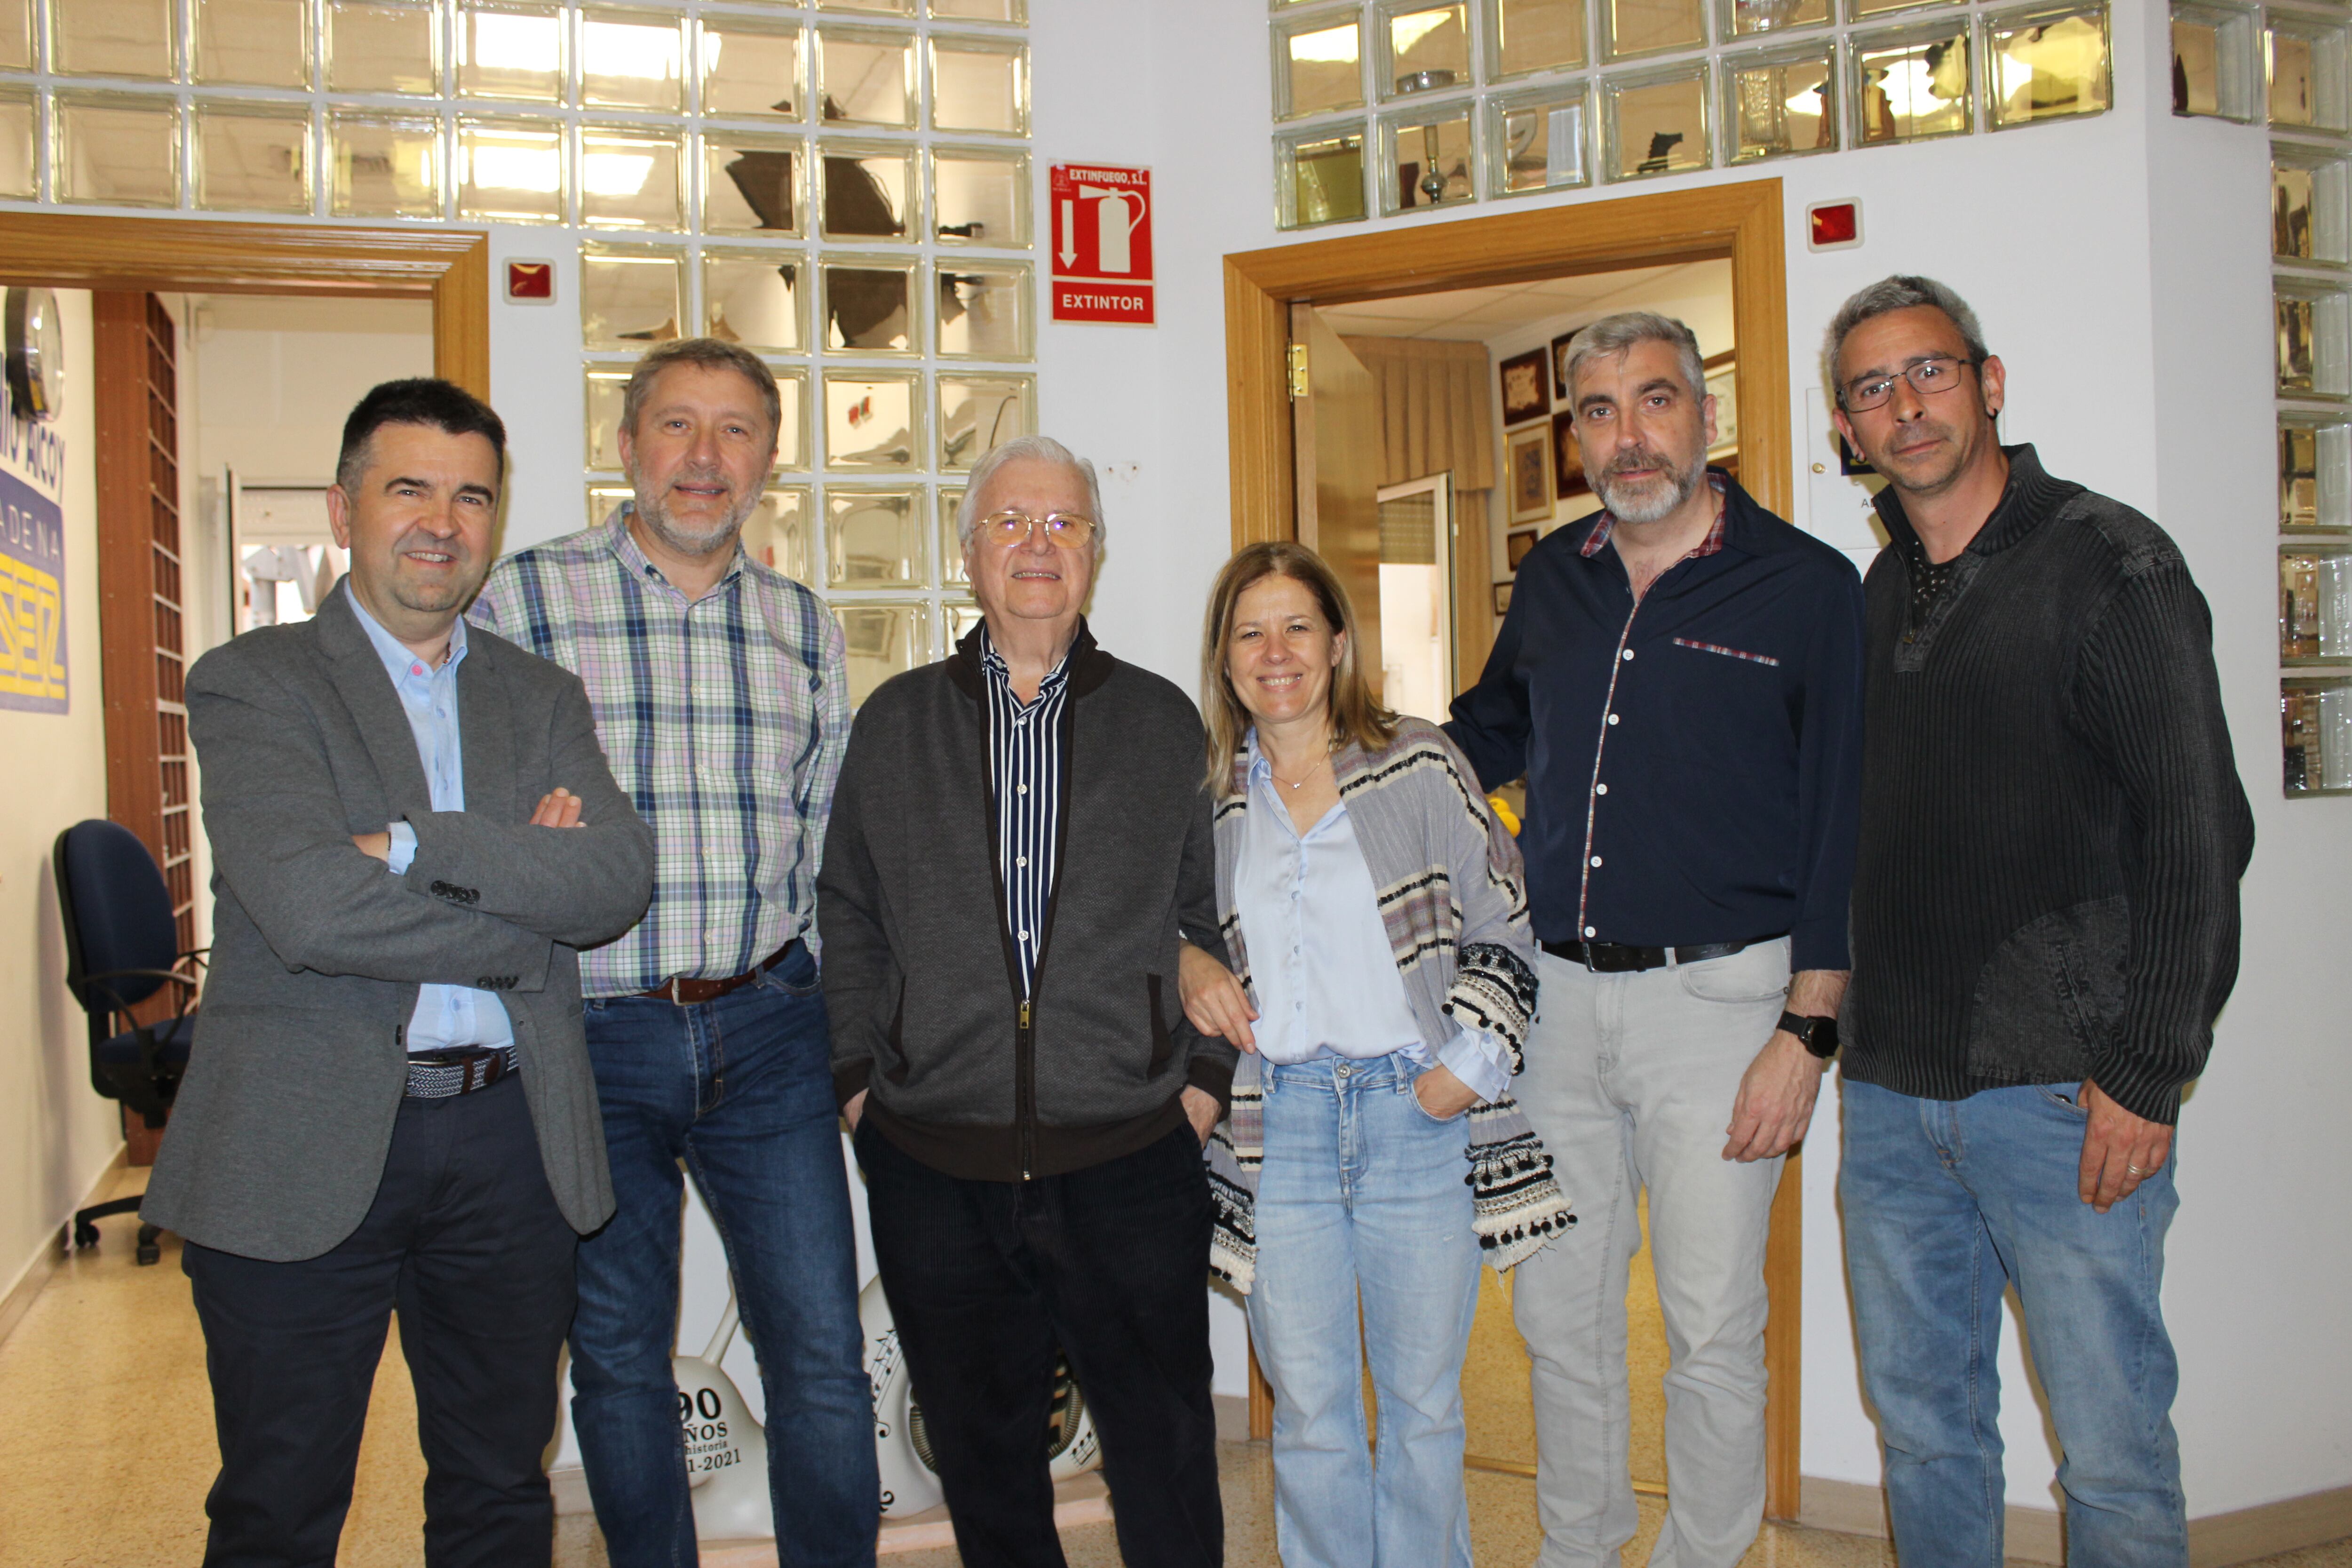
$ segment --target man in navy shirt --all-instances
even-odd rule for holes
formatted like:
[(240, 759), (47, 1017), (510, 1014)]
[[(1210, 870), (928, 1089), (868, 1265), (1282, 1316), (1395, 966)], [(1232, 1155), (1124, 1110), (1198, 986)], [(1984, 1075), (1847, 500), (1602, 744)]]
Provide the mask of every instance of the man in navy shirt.
[(1846, 921), (1859, 791), (1862, 601), (1856, 572), (1842, 555), (1770, 514), (1705, 458), (1717, 428), (1695, 336), (1678, 321), (1635, 311), (1592, 322), (1572, 343), (1565, 367), (1587, 473), (1608, 510), (1552, 532), (1520, 565), (1509, 614), (1478, 684), (1456, 701), (1448, 729), (1489, 788), (1526, 774), (1528, 808), (1522, 837), (1542, 994), (1517, 1092), (1582, 1222), (1517, 1270), (1514, 1313), (1532, 1355), (1544, 1568), (1614, 1563), (1639, 1523), (1629, 1472), (1625, 1298), (1644, 1186), (1661, 1306), (1672, 1350), (1664, 1437), (1671, 1500), (1652, 1564), (1730, 1568), (1754, 1540), (1764, 1500), (1763, 1253), (1782, 1156), (1807, 1131), (1849, 968)]

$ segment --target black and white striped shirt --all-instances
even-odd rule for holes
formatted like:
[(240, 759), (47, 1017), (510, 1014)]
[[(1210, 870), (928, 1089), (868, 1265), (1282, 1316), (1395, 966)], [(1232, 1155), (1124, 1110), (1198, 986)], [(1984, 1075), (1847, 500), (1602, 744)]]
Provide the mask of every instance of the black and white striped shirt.
[(980, 647), (987, 678), (990, 772), (1006, 925), (1019, 960), (1023, 1000), (1030, 998), (1055, 878), (1065, 756), (1064, 714), (1069, 669), (1067, 653), (1041, 683), (1035, 701), (1024, 705), (1013, 690), (1008, 666), (982, 626)]

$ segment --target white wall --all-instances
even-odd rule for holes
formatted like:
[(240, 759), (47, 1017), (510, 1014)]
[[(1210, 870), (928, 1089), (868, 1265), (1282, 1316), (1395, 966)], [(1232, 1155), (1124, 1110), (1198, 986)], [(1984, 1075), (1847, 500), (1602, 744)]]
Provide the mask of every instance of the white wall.
[(0, 815), (0, 1297), (24, 1277), (119, 1150), (122, 1141), (117, 1107), (90, 1089), (85, 1016), (62, 984), (66, 960), (49, 854), (57, 834), (78, 821), (106, 816), (106, 782), (98, 613), (93, 367), (89, 295), (60, 289), (67, 399), (58, 422), (64, 447), (65, 599), (68, 677), (68, 711), (60, 715), (0, 709), (0, 789), (8, 805)]
[(203, 477), (217, 479), (224, 467), (233, 467), (245, 485), (322, 485), (331, 482), (344, 420), (365, 392), (385, 380), (433, 374), (432, 306), (426, 301), (223, 295), (195, 297), (190, 304), (183, 363), (193, 357), (198, 405), (193, 463)]
[[(2166, 1301), (2185, 1368), (2179, 1418), (2192, 1514), (2214, 1513), (2352, 1481), (2352, 1412), (2314, 1392), (2352, 1386), (2338, 1302), (2352, 1279), (2352, 1242), (2335, 1210), (2352, 1164), (2334, 1124), (2352, 1079), (2339, 1037), (2352, 1010), (2352, 972), (2334, 955), (2352, 849), (2352, 804), (2279, 797), (2263, 132), (2169, 116), (2161, 7), (2118, 4), (2111, 9), (2119, 109), (2092, 120), (1903, 148), (1870, 149), (1688, 178), (1686, 184), (1780, 178), (1787, 222), (1791, 404), (1801, 433), (1822, 405), (1817, 334), (1846, 294), (1889, 271), (1929, 271), (1970, 297), (2011, 372), (2008, 438), (2035, 441), (2051, 468), (2149, 510), (2180, 540), (2214, 606), (2223, 689), (2262, 839), (2247, 882), (2244, 970), (2208, 1073), (2183, 1115), (2183, 1211), (2173, 1233)], [(1045, 326), (1040, 368), (1045, 427), (1084, 453), (1139, 464), (1134, 500), (1113, 510), (1113, 551), (1095, 610), (1109, 647), (1191, 687), (1199, 605), (1230, 542), (1221, 259), (1226, 253), (1393, 226), (1355, 225), (1286, 237), (1274, 229), (1265, 11), (1256, 0), (1203, 0), (1178, 8), (1136, 0), (1033, 0), (1040, 174), (1055, 160), (1131, 162), (1154, 167), (1160, 322), (1153, 331)], [(1833, 1098), (1825, 1100), (1805, 1165), (1804, 1472), (1874, 1484), (1881, 1475), (1874, 1434), (1862, 1405), (1841, 1273)], [(2004, 1354), (2011, 1500), (2050, 1507), (2053, 1460), (2011, 1342)], [(1850, 549), (1871, 542), (1848, 486), (1799, 489), (1796, 521)], [(1810, 254), (1803, 240), (1807, 202), (1860, 198), (1867, 243), (1853, 251)], [(1442, 224), (1517, 209), (1498, 203), (1394, 223)], [(1825, 440), (1799, 449), (1800, 475), (1835, 456)], [(1609, 187), (1534, 204), (1571, 205), (1629, 193)]]

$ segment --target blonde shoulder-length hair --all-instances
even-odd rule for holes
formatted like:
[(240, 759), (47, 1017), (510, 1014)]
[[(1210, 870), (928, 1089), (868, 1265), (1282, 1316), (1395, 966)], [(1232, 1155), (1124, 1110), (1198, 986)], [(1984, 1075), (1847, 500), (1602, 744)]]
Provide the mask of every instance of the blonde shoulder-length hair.
[(1244, 591), (1276, 574), (1301, 583), (1313, 593), (1327, 624), (1344, 635), (1342, 656), (1332, 672), (1328, 708), (1331, 748), (1335, 751), (1351, 740), (1369, 752), (1385, 747), (1396, 736), (1398, 717), (1375, 700), (1360, 664), (1358, 626), (1347, 590), (1328, 563), (1312, 550), (1290, 541), (1253, 542), (1235, 553), (1217, 576), (1204, 620), (1202, 653), (1202, 687), (1207, 742), (1207, 779), (1212, 791), (1221, 797), (1233, 792), (1233, 769), (1255, 721), (1230, 680), (1226, 658), (1237, 602)]

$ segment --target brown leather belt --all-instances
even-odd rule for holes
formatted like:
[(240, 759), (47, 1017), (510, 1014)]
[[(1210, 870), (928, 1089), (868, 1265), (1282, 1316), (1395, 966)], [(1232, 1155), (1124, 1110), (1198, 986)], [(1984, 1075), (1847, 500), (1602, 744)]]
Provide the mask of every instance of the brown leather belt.
[(718, 999), (751, 984), (785, 960), (801, 943), (798, 938), (789, 942), (750, 971), (727, 978), (715, 980), (674, 976), (658, 987), (637, 994), (646, 998), (664, 1000), (681, 1005), (704, 1004)]

